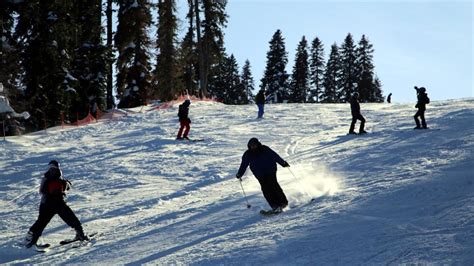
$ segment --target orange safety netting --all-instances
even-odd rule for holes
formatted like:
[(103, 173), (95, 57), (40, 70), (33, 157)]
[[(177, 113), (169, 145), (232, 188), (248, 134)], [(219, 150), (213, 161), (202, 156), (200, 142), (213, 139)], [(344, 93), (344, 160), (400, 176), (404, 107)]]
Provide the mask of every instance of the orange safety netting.
[(200, 98), (193, 96), (185, 95), (181, 95), (183, 96), (179, 96), (178, 99), (175, 100), (162, 103), (157, 106), (152, 108), (153, 109), (147, 110), (149, 111), (163, 109), (167, 109), (173, 106), (174, 104), (183, 102), (184, 101), (188, 99), (194, 102), (204, 101), (205, 102), (220, 102), (219, 100), (212, 98)]
[(126, 113), (122, 111), (120, 112), (114, 109), (113, 109), (109, 112), (103, 112), (99, 110), (98, 110), (96, 114), (96, 118), (90, 113), (84, 118), (75, 122), (68, 124), (65, 123), (63, 119), (62, 123), (62, 127), (67, 126), (80, 126), (98, 122), (100, 120), (111, 120), (114, 118), (122, 117), (127, 115)]

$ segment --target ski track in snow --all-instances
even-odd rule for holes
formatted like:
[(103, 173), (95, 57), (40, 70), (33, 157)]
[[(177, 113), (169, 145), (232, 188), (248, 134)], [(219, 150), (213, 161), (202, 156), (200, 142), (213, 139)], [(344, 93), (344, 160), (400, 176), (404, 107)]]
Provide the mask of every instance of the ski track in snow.
[[(179, 142), (174, 139), (178, 128), (177, 107), (134, 114), (118, 119), (76, 128), (61, 129), (57, 128), (20, 137), (10, 137), (0, 143), (0, 263), (25, 264), (37, 263), (112, 264), (296, 264), (401, 264), (407, 263), (474, 264), (474, 98), (430, 103), (426, 115), (428, 124), (433, 130), (413, 131), (414, 104), (362, 104), (362, 112), (367, 121), (366, 128), (372, 133), (361, 136), (346, 136), (351, 118), (349, 104), (296, 104), (266, 105), (265, 119), (256, 119), (257, 106), (227, 106), (216, 103), (193, 103), (189, 112), (192, 120), (190, 138), (205, 139), (201, 142)], [(67, 200), (88, 232), (100, 232), (95, 241), (72, 248), (58, 245), (59, 241), (72, 237), (75, 233), (56, 216), (43, 233), (42, 241), (54, 244), (45, 254), (22, 248), (19, 244), (37, 216), (40, 197), (37, 193), (41, 177), (51, 159), (60, 160), (64, 176), (74, 183)], [(255, 178), (247, 171), (243, 184), (252, 207), (248, 210), (235, 174), (250, 137), (257, 137), (288, 161), (295, 176), (287, 169), (279, 167), (278, 179), (290, 202), (290, 208), (279, 216), (263, 217), (257, 213), (261, 209), (268, 209)]]

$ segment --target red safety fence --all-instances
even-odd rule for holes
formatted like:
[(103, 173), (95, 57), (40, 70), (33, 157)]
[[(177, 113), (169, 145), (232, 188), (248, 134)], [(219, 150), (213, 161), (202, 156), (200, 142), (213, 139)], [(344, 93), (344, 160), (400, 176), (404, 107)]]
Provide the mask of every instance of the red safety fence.
[(100, 121), (113, 120), (114, 118), (118, 118), (122, 117), (127, 116), (127, 113), (123, 111), (118, 111), (115, 109), (113, 109), (107, 112), (102, 112), (99, 108), (98, 110), (95, 117), (90, 113), (85, 117), (83, 119), (79, 119), (75, 122), (71, 123), (66, 123), (64, 120), (64, 116), (62, 113), (61, 118), (61, 124), (62, 128), (67, 127), (77, 126), (81, 126), (93, 123), (96, 123)]
[(192, 101), (193, 102), (220, 102), (220, 101), (214, 98), (200, 98), (193, 96), (185, 95), (181, 95), (175, 100), (162, 103), (148, 110), (147, 111), (147, 112), (155, 110), (166, 109), (171, 108), (174, 104), (181, 103), (186, 100), (188, 99)]
[[(107, 112), (102, 112), (99, 108), (95, 117), (90, 113), (85, 117), (81, 119), (77, 118), (76, 122), (70, 123), (66, 123), (64, 120), (64, 114), (61, 115), (61, 128), (67, 127), (89, 125), (87, 124), (95, 123), (106, 120), (112, 120), (115, 118), (123, 117), (129, 115), (126, 113), (141, 113), (142, 108), (139, 112), (128, 109), (113, 109)], [(186, 95), (178, 96), (178, 99), (172, 101), (160, 103), (156, 106), (148, 110), (148, 111), (171, 108), (174, 104), (183, 102), (188, 99), (194, 102), (220, 102), (219, 100), (212, 98), (203, 98), (203, 99), (193, 96)]]

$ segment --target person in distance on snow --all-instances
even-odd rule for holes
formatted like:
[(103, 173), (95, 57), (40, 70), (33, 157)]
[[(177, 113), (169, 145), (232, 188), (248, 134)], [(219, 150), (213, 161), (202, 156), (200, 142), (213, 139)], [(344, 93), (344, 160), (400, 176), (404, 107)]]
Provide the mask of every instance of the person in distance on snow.
[(39, 208), (39, 215), (35, 223), (32, 225), (27, 234), (26, 241), (26, 245), (28, 248), (36, 244), (43, 231), (52, 218), (57, 214), (61, 217), (62, 220), (76, 231), (75, 239), (82, 240), (88, 240), (88, 237), (84, 233), (81, 223), (74, 213), (66, 203), (64, 199), (66, 190), (69, 190), (70, 186), (70, 182), (62, 177), (62, 173), (60, 169), (60, 164), (55, 160), (51, 160), (48, 166), (48, 169), (41, 181), (40, 189), (39, 191), (42, 196)]
[[(189, 134), (191, 121), (188, 116), (189, 114), (189, 107), (191, 103), (189, 99), (186, 99), (180, 106), (179, 104), (178, 118), (179, 116), (180, 128), (178, 132), (177, 139), (177, 140), (181, 140), (184, 139), (189, 140), (188, 135)], [(183, 132), (184, 129), (184, 134)]]
[[(417, 92), (417, 103), (415, 107), (416, 108), (418, 108), (418, 110), (414, 116), (415, 121), (416, 125), (415, 129), (427, 129), (427, 125), (425, 120), (425, 116), (426, 104), (430, 104), (430, 99), (429, 99), (425, 88), (423, 87), (418, 88), (416, 85), (415, 87), (414, 87)], [(421, 126), (418, 118), (419, 116), (421, 119)]]
[(364, 129), (366, 119), (361, 115), (360, 109), (360, 105), (358, 101), (359, 97), (359, 95), (356, 91), (351, 98), (350, 101), (351, 108), (352, 120), (350, 127), (349, 134), (357, 134), (354, 130), (357, 120), (361, 121), (359, 129), (359, 134), (363, 134), (367, 133)]
[(257, 138), (251, 138), (248, 143), (248, 150), (243, 155), (240, 167), (236, 176), (240, 181), (248, 166), (250, 165), (250, 169), (259, 182), (264, 196), (268, 203), (274, 211), (279, 212), (288, 205), (288, 201), (285, 195), (277, 181), (277, 163), (284, 167), (289, 167), (290, 165), (277, 154), (277, 153), (267, 146), (261, 144)]
[(256, 118), (263, 118), (264, 112), (264, 106), (266, 99), (265, 94), (265, 90), (263, 89), (261, 89), (256, 96), (255, 100), (258, 107), (258, 117)]
[(391, 103), (391, 99), (392, 93), (389, 93), (388, 97), (387, 95), (387, 103)]

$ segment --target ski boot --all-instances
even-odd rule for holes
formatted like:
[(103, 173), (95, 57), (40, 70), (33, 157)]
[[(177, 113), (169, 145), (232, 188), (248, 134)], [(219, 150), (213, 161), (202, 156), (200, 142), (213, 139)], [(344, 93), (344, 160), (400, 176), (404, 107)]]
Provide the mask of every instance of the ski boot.
[(33, 232), (32, 231), (28, 231), (26, 236), (25, 239), (25, 245), (27, 248), (31, 248), (32, 246), (36, 245), (39, 238), (39, 236), (35, 236)]
[(89, 239), (84, 233), (83, 229), (82, 228), (82, 227), (75, 229), (76, 231), (76, 235), (74, 239), (75, 240), (84, 241), (88, 241)]

